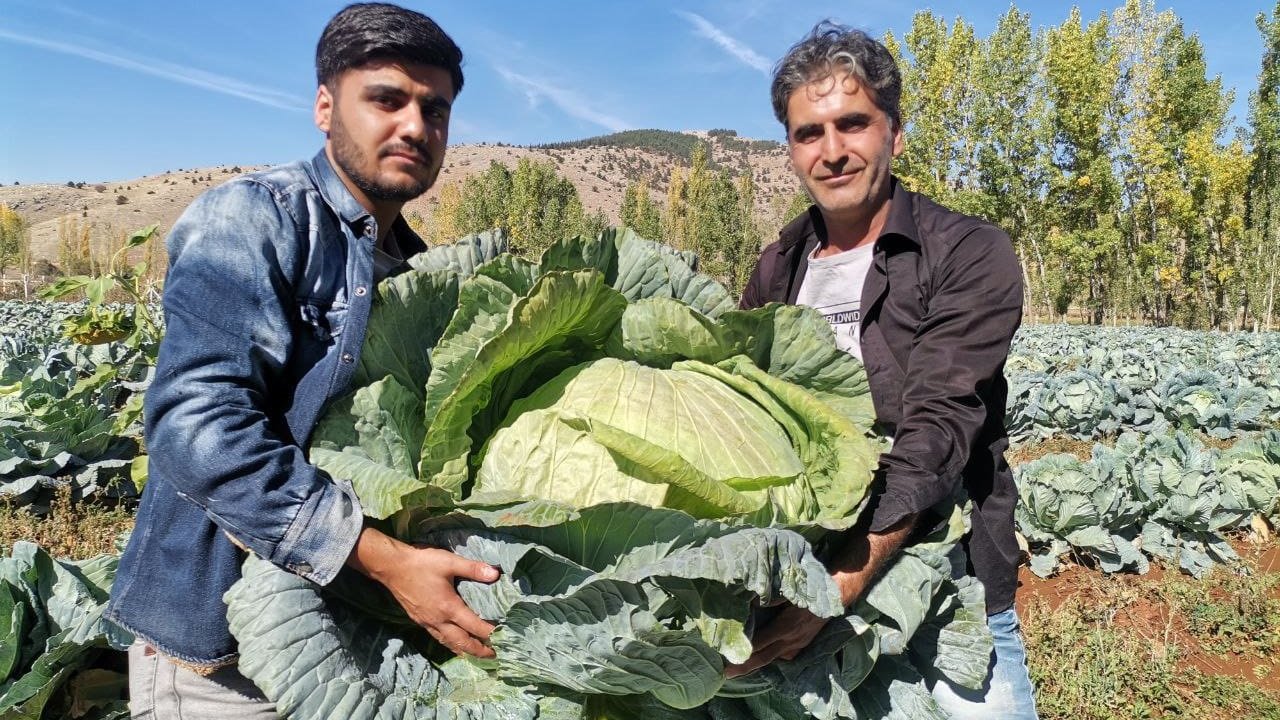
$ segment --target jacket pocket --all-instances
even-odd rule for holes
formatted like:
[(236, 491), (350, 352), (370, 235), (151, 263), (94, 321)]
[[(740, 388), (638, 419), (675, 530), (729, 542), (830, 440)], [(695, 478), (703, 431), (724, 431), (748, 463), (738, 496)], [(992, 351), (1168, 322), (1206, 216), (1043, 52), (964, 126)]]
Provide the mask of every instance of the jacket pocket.
[(303, 300), (298, 303), (300, 323), (310, 331), (315, 339), (322, 342), (328, 342), (341, 335), (345, 325), (348, 309), (345, 303), (333, 303), (328, 305), (310, 300)]

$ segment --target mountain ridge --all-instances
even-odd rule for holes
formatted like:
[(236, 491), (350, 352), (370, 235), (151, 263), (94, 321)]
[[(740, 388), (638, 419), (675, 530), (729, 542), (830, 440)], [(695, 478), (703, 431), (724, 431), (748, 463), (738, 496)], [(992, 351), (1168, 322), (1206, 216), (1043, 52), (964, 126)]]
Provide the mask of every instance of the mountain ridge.
[[(756, 188), (755, 212), (768, 237), (781, 223), (779, 217), (800, 187), (789, 168), (785, 146), (773, 141), (742, 138), (732, 130), (719, 129), (707, 131), (638, 130), (539, 146), (519, 146), (485, 143), (449, 146), (439, 180), (431, 190), (406, 205), (404, 214), (417, 213), (428, 220), (442, 188), (482, 172), (494, 161), (513, 167), (523, 158), (554, 163), (559, 174), (573, 182), (587, 211), (602, 210), (611, 223), (619, 222), (624, 191), (629, 181), (645, 180), (655, 201), (664, 206), (668, 179), (674, 166), (688, 167), (688, 155), (678, 150), (702, 142), (708, 147), (709, 168), (738, 175), (750, 171)], [(99, 244), (154, 223), (166, 232), (195, 196), (242, 173), (265, 169), (265, 165), (220, 165), (212, 167), (181, 169), (124, 180), (95, 183), (39, 184), (0, 186), (0, 202), (21, 214), (30, 225), (33, 262), (57, 264), (60, 226), (63, 233), (82, 232), (86, 226)]]

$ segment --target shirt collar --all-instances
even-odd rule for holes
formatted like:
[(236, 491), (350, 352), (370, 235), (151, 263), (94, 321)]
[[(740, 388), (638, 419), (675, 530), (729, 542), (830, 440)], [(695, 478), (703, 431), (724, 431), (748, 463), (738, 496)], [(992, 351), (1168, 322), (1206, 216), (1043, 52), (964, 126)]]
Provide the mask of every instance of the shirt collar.
[(372, 216), (355, 198), (333, 168), (323, 147), (314, 157), (311, 162), (317, 187), (321, 195), (340, 218), (350, 226), (361, 229), (366, 221), (372, 221)]
[(900, 236), (919, 246), (919, 232), (912, 209), (912, 204), (909, 191), (902, 187), (899, 180), (895, 176), (891, 176), (890, 205), (887, 218), (878, 239), (891, 235)]

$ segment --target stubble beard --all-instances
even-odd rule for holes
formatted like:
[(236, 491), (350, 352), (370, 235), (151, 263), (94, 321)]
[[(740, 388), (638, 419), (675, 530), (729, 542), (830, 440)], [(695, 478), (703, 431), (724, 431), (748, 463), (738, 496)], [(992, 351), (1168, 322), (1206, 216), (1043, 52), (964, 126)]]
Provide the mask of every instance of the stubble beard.
[[(348, 178), (370, 199), (381, 202), (407, 202), (425, 193), (434, 184), (435, 174), (424, 180), (397, 184), (381, 182), (376, 178), (365, 174), (361, 168), (370, 165), (376, 168), (377, 157), (371, 162), (365, 152), (353, 141), (336, 113), (331, 120), (330, 137), (332, 145), (334, 161)], [(425, 156), (429, 164), (432, 160), (424, 148), (419, 147), (415, 149)]]

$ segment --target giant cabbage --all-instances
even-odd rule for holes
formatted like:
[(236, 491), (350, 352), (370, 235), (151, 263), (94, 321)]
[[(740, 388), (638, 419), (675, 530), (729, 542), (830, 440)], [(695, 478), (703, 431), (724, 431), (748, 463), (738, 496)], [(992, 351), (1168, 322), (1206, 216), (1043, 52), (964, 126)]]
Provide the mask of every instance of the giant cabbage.
[[(381, 283), (352, 393), (331, 408), (311, 438), (310, 458), (330, 474), (351, 481), (368, 516), (405, 541), (442, 547), (502, 568), (501, 579), (490, 585), (462, 582), (458, 590), (477, 613), (495, 622), (493, 663), (452, 657), (407, 620), (382, 589), (347, 571), (323, 590), (253, 557), (227, 596), (229, 624), (241, 647), (240, 669), (274, 701), (283, 718), (568, 718), (591, 717), (945, 718), (926, 688), (931, 681), (979, 688), (991, 653), (981, 585), (962, 574), (964, 560), (956, 544), (965, 524), (960, 506), (939, 507), (936, 529), (905, 549), (858, 605), (847, 612), (822, 561), (837, 535), (860, 517), (884, 440), (873, 435), (873, 411), (862, 365), (835, 348), (826, 322), (812, 310), (776, 305), (748, 312), (735, 310), (729, 294), (680, 255), (624, 230), (557, 243), (536, 264), (505, 254), (503, 236), (487, 233), (416, 257), (413, 271)], [(725, 680), (724, 667), (751, 655), (751, 632), (783, 600), (832, 620), (806, 652), (745, 678)]]

